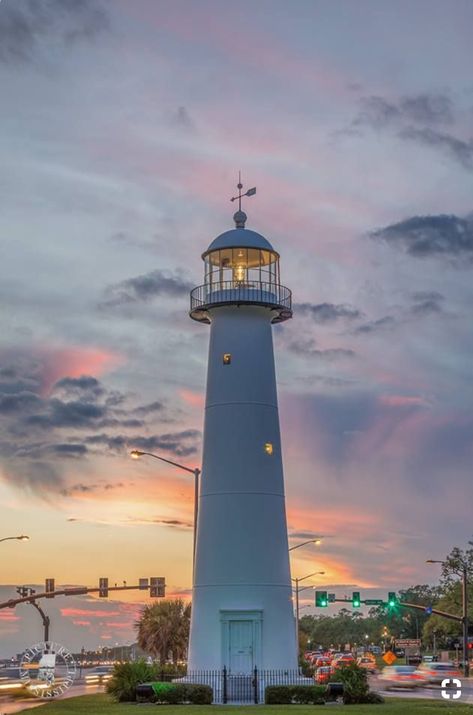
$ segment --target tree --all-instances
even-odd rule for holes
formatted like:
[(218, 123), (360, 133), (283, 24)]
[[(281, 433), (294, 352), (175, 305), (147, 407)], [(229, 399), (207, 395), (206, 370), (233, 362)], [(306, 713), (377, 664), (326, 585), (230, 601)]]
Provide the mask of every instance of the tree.
[(159, 663), (163, 665), (172, 658), (173, 663), (177, 665), (177, 661), (186, 659), (189, 635), (191, 605), (186, 603), (181, 599), (169, 599), (143, 608), (139, 621), (134, 624), (138, 631), (138, 644), (145, 651), (159, 658)]

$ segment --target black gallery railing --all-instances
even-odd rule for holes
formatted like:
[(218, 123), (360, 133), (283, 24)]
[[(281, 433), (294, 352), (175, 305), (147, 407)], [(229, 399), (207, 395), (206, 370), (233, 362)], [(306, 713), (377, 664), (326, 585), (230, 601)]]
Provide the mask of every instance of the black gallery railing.
[(210, 305), (239, 302), (244, 303), (260, 303), (266, 305), (274, 305), (281, 306), (290, 311), (292, 294), (290, 289), (278, 284), (255, 281), (249, 282), (223, 281), (217, 283), (200, 285), (191, 291), (191, 311)]

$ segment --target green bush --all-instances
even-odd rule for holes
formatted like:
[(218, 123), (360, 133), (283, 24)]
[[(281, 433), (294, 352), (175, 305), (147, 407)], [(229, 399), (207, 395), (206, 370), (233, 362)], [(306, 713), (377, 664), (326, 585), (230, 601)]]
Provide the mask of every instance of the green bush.
[(120, 702), (136, 700), (136, 686), (143, 683), (158, 679), (156, 665), (149, 665), (143, 659), (135, 662), (121, 663), (115, 665), (113, 670), (111, 679), (107, 682), (106, 691), (116, 700)]
[(153, 682), (150, 685), (153, 691), (152, 701), (156, 703), (165, 704), (180, 704), (184, 703), (199, 704), (212, 704), (213, 698), (213, 692), (211, 687), (206, 685), (187, 683)]
[(366, 670), (360, 667), (355, 663), (350, 663), (337, 668), (335, 673), (331, 679), (343, 683), (344, 687), (343, 700), (344, 704), (363, 704), (383, 702), (383, 699), (379, 700), (377, 694), (370, 692), (368, 681), (368, 674)]
[(265, 704), (321, 704), (325, 703), (326, 687), (322, 685), (278, 685), (276, 686), (267, 686), (265, 690)]

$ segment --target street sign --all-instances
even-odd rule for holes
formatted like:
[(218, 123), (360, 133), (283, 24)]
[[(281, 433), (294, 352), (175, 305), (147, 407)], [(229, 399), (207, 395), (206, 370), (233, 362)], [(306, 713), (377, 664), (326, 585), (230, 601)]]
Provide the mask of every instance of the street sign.
[(362, 602), (366, 605), (383, 605), (384, 603), (385, 602), (381, 599), (367, 599)]
[(336, 594), (334, 593), (328, 593), (328, 602), (330, 603), (335, 602), (336, 596)]
[(396, 639), (395, 642), (396, 646), (400, 648), (420, 647), (421, 643), (421, 639)]
[(397, 659), (396, 655), (391, 651), (387, 651), (383, 656), (383, 660), (385, 661), (387, 665), (392, 665)]
[(142, 590), (147, 590), (149, 586), (149, 579), (147, 578), (139, 578), (139, 589)]

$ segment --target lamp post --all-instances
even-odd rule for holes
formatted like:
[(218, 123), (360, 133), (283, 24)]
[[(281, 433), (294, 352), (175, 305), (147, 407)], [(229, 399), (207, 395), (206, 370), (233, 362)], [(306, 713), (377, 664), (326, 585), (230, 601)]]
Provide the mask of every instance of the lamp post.
[(459, 570), (440, 560), (427, 559), (426, 563), (432, 564), (437, 563), (447, 567), (451, 572), (461, 576), (462, 580), (462, 620), (463, 642), (463, 672), (465, 677), (469, 676), (468, 640), (468, 570), (466, 562), (461, 561), (461, 567)]
[(318, 537), (311, 539), (298, 544), (289, 548), (288, 550), (291, 551), (309, 544), (313, 543), (317, 545), (321, 544), (322, 538), (324, 537)]
[[(303, 589), (299, 589), (299, 583), (302, 581), (315, 575), (324, 575), (326, 571), (317, 571), (309, 574), (301, 578), (292, 578), (291, 580), (295, 582), (296, 604), (296, 636), (297, 654), (299, 654), (299, 614), (300, 610), (299, 605), (299, 594)], [(312, 586), (307, 587), (302, 588), (315, 588)]]
[(142, 456), (149, 456), (174, 466), (194, 475), (194, 517), (193, 540), (193, 566), (195, 562), (196, 540), (196, 536), (198, 512), (199, 483), (201, 471), (198, 467), (193, 469), (181, 464), (152, 453), (138, 450), (131, 450), (130, 455), (133, 459), (138, 459)]
[(8, 540), (15, 540), (24, 541), (29, 540), (30, 537), (26, 535), (21, 535), (17, 536), (13, 536), (0, 538), (0, 542)]

